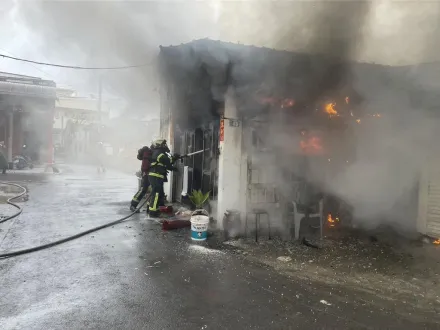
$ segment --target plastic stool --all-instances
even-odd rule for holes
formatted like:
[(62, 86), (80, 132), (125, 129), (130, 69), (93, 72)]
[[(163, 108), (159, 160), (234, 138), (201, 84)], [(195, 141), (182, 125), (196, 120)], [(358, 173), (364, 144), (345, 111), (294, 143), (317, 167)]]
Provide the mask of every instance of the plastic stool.
[(257, 243), (258, 241), (258, 235), (260, 224), (261, 219), (261, 215), (266, 215), (267, 217), (267, 221), (269, 232), (269, 241), (271, 238), (271, 230), (270, 217), (269, 213), (265, 210), (261, 209), (253, 209), (252, 212), (246, 214), (245, 227), (245, 235), (247, 238), (248, 219), (248, 215), (251, 214), (255, 214), (255, 239)]

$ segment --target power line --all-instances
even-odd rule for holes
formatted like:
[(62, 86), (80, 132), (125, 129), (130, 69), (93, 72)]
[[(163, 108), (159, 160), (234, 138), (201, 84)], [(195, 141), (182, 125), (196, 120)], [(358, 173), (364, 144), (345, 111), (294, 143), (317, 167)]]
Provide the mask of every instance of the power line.
[(5, 59), (10, 59), (23, 62), (36, 64), (55, 67), (72, 69), (85, 70), (117, 70), (135, 68), (144, 67), (150, 64), (132, 65), (128, 66), (112, 67), (91, 67), (73, 66), (57, 64), (42, 62), (34, 61), (20, 58), (6, 55), (0, 53), (0, 57), (7, 58)]
[[(52, 79), (56, 79), (53, 75), (37, 67), (37, 66), (30, 63), (24, 63), (29, 65), (33, 68), (39, 71), (48, 76)], [(17, 55), (5, 49), (1, 48), (0, 49), (0, 50), (5, 52), (13, 56)], [(70, 84), (69, 84), (64, 81), (65, 85), (66, 85), (70, 88), (71, 88)], [(62, 83), (64, 82), (62, 81), (61, 81)]]

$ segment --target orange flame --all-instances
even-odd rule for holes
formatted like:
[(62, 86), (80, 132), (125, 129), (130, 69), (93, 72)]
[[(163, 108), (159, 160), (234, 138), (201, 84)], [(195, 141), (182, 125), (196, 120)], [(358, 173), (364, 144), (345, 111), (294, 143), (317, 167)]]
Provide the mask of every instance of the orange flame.
[(339, 114), (338, 113), (335, 109), (336, 103), (327, 103), (325, 106), (325, 112), (331, 116), (335, 116)]
[(346, 104), (349, 104), (349, 97), (347, 97), (349, 96), (345, 97), (345, 100)]
[(289, 99), (284, 99), (281, 103), (281, 108), (286, 108), (293, 107), (295, 105), (295, 101), (292, 99), (291, 99), (287, 98)]
[(328, 214), (327, 219), (327, 221), (330, 227), (335, 227), (336, 223), (340, 222), (338, 217), (333, 218), (331, 214)]
[(361, 119), (357, 119), (356, 121), (357, 123), (361, 123)]
[(440, 239), (436, 239), (438, 240), (433, 241), (433, 244), (438, 245), (440, 245)]
[(303, 152), (310, 153), (318, 153), (322, 151), (323, 149), (321, 142), (321, 140), (317, 137), (310, 137), (309, 139), (300, 141), (300, 148), (301, 148)]

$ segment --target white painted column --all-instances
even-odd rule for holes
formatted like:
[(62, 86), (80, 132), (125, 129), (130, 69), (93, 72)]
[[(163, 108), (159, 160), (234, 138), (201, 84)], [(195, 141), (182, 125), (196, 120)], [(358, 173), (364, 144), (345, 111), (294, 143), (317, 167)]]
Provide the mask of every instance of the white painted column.
[[(246, 211), (247, 177), (247, 157), (243, 149), (243, 123), (238, 121), (238, 112), (232, 96), (229, 92), (225, 104), (225, 110), (223, 122), (223, 137), (220, 135), (219, 150), (220, 148), (219, 163), (218, 194), (217, 220), (220, 224), (226, 210), (231, 209), (240, 210), (242, 219)], [(239, 124), (238, 126), (232, 126), (229, 119), (237, 120)]]
[[(170, 171), (168, 175), (168, 182), (164, 183), (164, 192), (167, 197), (167, 201), (170, 202), (172, 202), (172, 197), (173, 189), (172, 191), (173, 183), (173, 172)], [(169, 147), (172, 152), (174, 151), (173, 149), (173, 145), (169, 143)], [(169, 141), (168, 138), (167, 141)]]
[[(168, 146), (171, 151), (171, 153), (175, 152), (174, 147), (174, 129), (173, 120), (170, 107), (169, 109), (168, 107), (168, 122), (166, 131), (162, 134), (164, 134), (163, 139), (164, 137), (167, 141)], [(171, 171), (168, 175), (168, 180), (169, 181), (164, 184), (164, 192), (167, 197), (167, 202), (172, 202), (173, 186), (173, 176), (174, 176), (172, 172)], [(167, 107), (169, 105), (168, 101), (167, 103)]]
[(8, 130), (8, 162), (12, 162), (12, 156), (13, 140), (13, 136), (14, 126), (13, 128), (14, 120), (14, 115), (12, 110), (8, 115), (9, 119)]

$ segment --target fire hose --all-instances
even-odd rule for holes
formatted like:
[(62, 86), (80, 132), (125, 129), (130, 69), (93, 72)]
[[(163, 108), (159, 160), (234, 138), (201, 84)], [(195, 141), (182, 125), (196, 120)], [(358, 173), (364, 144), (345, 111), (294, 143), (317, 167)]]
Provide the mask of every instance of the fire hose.
[[(137, 213), (148, 201), (150, 198), (150, 194), (143, 203), (133, 212), (124, 217), (109, 223), (104, 224), (65, 238), (42, 245), (26, 249), (19, 250), (0, 254), (0, 259), (4, 259), (26, 254), (50, 248), (54, 246), (62, 244), (76, 239), (86, 235), (97, 231), (120, 223), (128, 219)], [(0, 182), (0, 184), (14, 186), (23, 189), (21, 193), (8, 199), (6, 202), (19, 210), (13, 215), (1, 220), (0, 223), (10, 220), (16, 217), (22, 213), (23, 209), (18, 205), (12, 202), (12, 201), (21, 197), (27, 193), (27, 189), (17, 184), (5, 182)]]
[(174, 159), (174, 162), (178, 160), (179, 160), (195, 155), (202, 153), (211, 149), (208, 148), (206, 149), (205, 149), (194, 152), (189, 153), (184, 155), (180, 155)]
[(0, 223), (2, 223), (12, 219), (18, 216), (23, 212), (22, 208), (18, 205), (11, 201), (19, 198), (25, 195), (27, 192), (26, 188), (23, 187), (17, 184), (4, 182), (0, 182), (0, 184), (18, 187), (18, 188), (22, 189), (22, 192), (19, 194), (8, 199), (7, 198), (7, 203), (12, 206), (19, 210), (18, 211), (12, 215), (4, 218), (0, 220)]
[[(130, 218), (134, 215), (138, 213), (141, 208), (148, 202), (151, 197), (149, 194), (145, 201), (138, 206), (136, 210), (124, 217), (103, 225), (96, 227), (90, 229), (65, 238), (42, 245), (26, 249), (19, 250), (0, 254), (0, 259), (4, 259), (39, 251), (53, 247), (73, 240), (108, 227), (113, 226), (122, 222)], [(27, 189), (22, 186), (18, 184), (6, 182), (0, 182), (0, 184), (18, 187), (23, 191), (17, 195), (10, 198), (7, 201), (8, 204), (19, 210), (12, 215), (0, 220), (0, 223), (2, 223), (17, 217), (22, 213), (23, 209), (18, 205), (12, 202), (12, 201), (17, 199), (23, 196), (27, 193)], [(206, 149), (187, 154), (179, 157), (176, 159), (182, 159), (197, 154), (198, 154), (210, 149)]]

